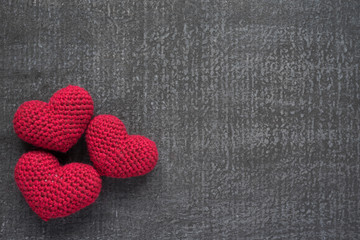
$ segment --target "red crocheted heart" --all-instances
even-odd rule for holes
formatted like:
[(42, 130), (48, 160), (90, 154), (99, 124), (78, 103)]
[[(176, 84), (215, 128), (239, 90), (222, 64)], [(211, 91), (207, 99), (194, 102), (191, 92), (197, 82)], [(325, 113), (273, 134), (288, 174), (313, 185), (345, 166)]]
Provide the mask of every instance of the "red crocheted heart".
[(52, 154), (42, 151), (32, 151), (22, 155), (15, 168), (15, 179), (19, 188), (32, 210), (39, 215), (42, 219), (46, 221), (50, 219), (67, 216), (89, 205), (95, 201), (101, 191), (102, 181), (99, 175), (93, 167), (87, 164), (73, 163), (61, 166), (56, 158)]
[(78, 140), (84, 132), (93, 114), (94, 107), (92, 98), (85, 89), (71, 85), (56, 92), (50, 99), (49, 103), (35, 100), (26, 102), (21, 105), (15, 113), (13, 121), (15, 132), (21, 139), (38, 147), (63, 152), (68, 151)]
[(156, 165), (158, 158), (158, 152), (155, 143), (145, 137), (137, 135), (128, 135), (125, 126), (117, 117), (110, 115), (99, 115), (91, 121), (86, 132), (86, 140), (91, 161), (93, 162), (95, 167), (101, 175), (118, 178), (125, 178), (143, 175), (151, 171)]

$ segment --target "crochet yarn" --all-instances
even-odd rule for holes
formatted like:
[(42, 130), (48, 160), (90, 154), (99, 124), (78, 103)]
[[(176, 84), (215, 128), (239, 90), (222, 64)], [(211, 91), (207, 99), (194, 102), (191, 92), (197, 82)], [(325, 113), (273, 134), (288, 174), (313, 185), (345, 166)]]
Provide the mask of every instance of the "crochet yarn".
[(121, 120), (114, 116), (110, 115), (98, 115), (90, 123), (86, 132), (86, 140), (91, 161), (94, 163), (94, 166), (100, 175), (117, 178), (125, 178), (139, 176), (143, 175), (151, 171), (156, 165), (158, 158), (158, 151), (154, 142), (145, 137), (137, 135), (128, 135), (125, 127)]
[(15, 178), (17, 185), (24, 196), (27, 202), (34, 212), (38, 214), (45, 221), (55, 218), (64, 217), (76, 212), (94, 202), (97, 198), (101, 190), (102, 181), (99, 175), (93, 167), (87, 164), (73, 163), (61, 166), (56, 158), (52, 154), (42, 151), (32, 151), (22, 155), (15, 168)]
[(49, 103), (42, 102), (37, 100), (25, 102), (19, 107), (14, 116), (13, 123), (16, 134), (23, 140), (38, 147), (63, 152), (67, 152), (78, 140), (84, 132), (93, 115), (94, 107), (93, 101), (89, 93), (84, 89), (80, 87), (71, 85), (56, 92), (50, 99)]

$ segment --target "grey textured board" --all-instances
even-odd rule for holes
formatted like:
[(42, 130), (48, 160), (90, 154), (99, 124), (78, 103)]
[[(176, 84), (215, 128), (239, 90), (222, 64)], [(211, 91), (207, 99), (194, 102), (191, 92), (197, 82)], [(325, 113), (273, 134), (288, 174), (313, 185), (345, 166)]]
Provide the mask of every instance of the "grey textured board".
[[(360, 29), (360, 1), (299, 1), (281, 0), (245, 1), (241, 0), (197, 1), (84, 1), (34, 0), (30, 1), (1, 1), (0, 8), (0, 111), (0, 239), (20, 239), (300, 239), (360, 239)], [(113, 114), (123, 120), (131, 134), (145, 135), (157, 142), (160, 158), (156, 169), (145, 177), (124, 180), (103, 178), (103, 189), (96, 203), (69, 217), (44, 222), (33, 213), (18, 190), (14, 180), (14, 168), (20, 155), (34, 148), (17, 138), (12, 127), (12, 115), (23, 102), (34, 99), (47, 101), (55, 91), (69, 84), (78, 85), (88, 90), (94, 99), (96, 114)], [(90, 163), (83, 138), (68, 154), (57, 154), (63, 163), (77, 161)]]

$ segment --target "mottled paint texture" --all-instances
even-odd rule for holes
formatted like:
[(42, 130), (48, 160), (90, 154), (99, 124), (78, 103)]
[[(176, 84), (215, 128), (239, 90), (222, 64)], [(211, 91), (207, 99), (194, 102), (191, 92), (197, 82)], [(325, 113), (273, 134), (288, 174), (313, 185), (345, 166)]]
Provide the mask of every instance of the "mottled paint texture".
[[(360, 14), (360, 1), (320, 0), (222, 0), (214, 1), (196, 0), (70, 1), (50, 0), (10, 1), (0, 3), (0, 127), (0, 239), (8, 239), (293, 239), (360, 239)], [(122, 119), (130, 134), (144, 135), (156, 142), (160, 158), (155, 170), (145, 177), (124, 180), (104, 178), (102, 191), (96, 203), (74, 215), (45, 223), (32, 212), (17, 188), (14, 179), (14, 167), (21, 154), (33, 148), (17, 138), (12, 127), (12, 117), (18, 107), (25, 101), (35, 99), (47, 101), (55, 91), (70, 84), (78, 85), (88, 90), (94, 99), (96, 114), (113, 114)], [(56, 154), (63, 163), (77, 161), (90, 163), (83, 137), (68, 154)]]

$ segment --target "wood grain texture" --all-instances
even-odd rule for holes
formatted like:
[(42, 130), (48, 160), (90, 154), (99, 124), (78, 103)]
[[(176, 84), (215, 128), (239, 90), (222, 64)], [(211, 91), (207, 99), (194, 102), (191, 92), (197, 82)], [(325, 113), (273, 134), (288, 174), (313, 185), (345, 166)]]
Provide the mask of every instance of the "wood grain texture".
[[(34, 0), (30, 1), (0, 1), (0, 96), (1, 100), (0, 129), (0, 239), (257, 239), (360, 239), (360, 36), (360, 1), (223, 0), (151, 1), (85, 1)], [(114, 114), (123, 120), (131, 134), (142, 134), (157, 142), (160, 156), (159, 163), (153, 172), (145, 177), (124, 180), (104, 178), (102, 191), (96, 203), (72, 216), (45, 223), (31, 211), (15, 184), (13, 171), (18, 158), (32, 147), (20, 141), (12, 129), (12, 118), (18, 106), (25, 101), (36, 99), (47, 101), (54, 92), (70, 83), (87, 89), (94, 98), (96, 114)], [(74, 161), (89, 162), (83, 138), (68, 154), (57, 154), (63, 163)]]

